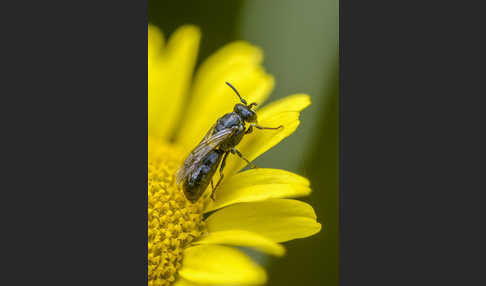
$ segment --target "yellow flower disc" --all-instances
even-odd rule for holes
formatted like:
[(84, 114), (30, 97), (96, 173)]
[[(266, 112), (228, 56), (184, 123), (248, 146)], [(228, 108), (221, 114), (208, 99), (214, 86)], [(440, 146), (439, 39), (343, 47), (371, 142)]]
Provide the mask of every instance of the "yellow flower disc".
[(185, 154), (173, 146), (156, 143), (149, 140), (148, 173), (148, 286), (169, 286), (177, 279), (177, 272), (182, 265), (183, 255), (183, 250), (202, 234), (205, 229), (203, 219), (203, 199), (191, 204), (185, 197), (182, 190), (176, 184), (174, 175), (181, 164)]

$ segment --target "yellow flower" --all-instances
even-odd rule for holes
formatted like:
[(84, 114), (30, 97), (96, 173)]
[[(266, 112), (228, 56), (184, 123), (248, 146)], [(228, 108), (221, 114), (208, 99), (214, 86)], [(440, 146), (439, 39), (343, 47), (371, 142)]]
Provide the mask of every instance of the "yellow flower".
[[(261, 65), (263, 57), (261, 49), (244, 42), (236, 42), (226, 45), (206, 60), (191, 79), (197, 55), (200, 33), (196, 27), (186, 26), (179, 28), (166, 43), (162, 34), (155, 26), (148, 26), (148, 128), (149, 132), (148, 161), (148, 285), (259, 285), (266, 282), (266, 273), (262, 268), (234, 246), (250, 247), (271, 255), (282, 256), (285, 252), (282, 242), (309, 236), (319, 232), (321, 228), (311, 205), (290, 198), (308, 195), (311, 191), (309, 181), (305, 178), (283, 170), (260, 168), (237, 172), (245, 166), (245, 162), (236, 156), (229, 157), (224, 171), (225, 177), (215, 194), (215, 202), (208, 198), (211, 188), (194, 204), (190, 203), (176, 184), (174, 175), (192, 148), (196, 146), (215, 121), (224, 114), (231, 111), (238, 98), (223, 82), (231, 82), (248, 102), (263, 103), (273, 89), (274, 81), (265, 71)], [(251, 161), (294, 132), (298, 125), (300, 112), (310, 104), (310, 98), (303, 94), (296, 94), (270, 104), (257, 111), (259, 124), (263, 126), (285, 126), (278, 130), (257, 130), (245, 136), (237, 148)]]

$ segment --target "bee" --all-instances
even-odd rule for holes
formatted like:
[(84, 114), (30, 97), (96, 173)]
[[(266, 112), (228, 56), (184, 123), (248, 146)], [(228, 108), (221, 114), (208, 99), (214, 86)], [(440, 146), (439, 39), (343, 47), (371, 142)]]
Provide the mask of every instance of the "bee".
[[(223, 171), (227, 158), (230, 153), (238, 156), (254, 169), (256, 167), (235, 148), (238, 145), (245, 135), (252, 132), (253, 128), (277, 130), (284, 127), (282, 125), (275, 127), (265, 127), (257, 125), (257, 114), (252, 108), (258, 105), (254, 103), (249, 104), (243, 99), (234, 86), (227, 82), (225, 82), (236, 94), (242, 102), (235, 105), (233, 111), (224, 115), (218, 119), (198, 145), (193, 149), (186, 159), (184, 163), (178, 170), (176, 174), (176, 180), (177, 184), (182, 186), (185, 195), (188, 200), (195, 203), (202, 195), (210, 183), (212, 187), (211, 197), (214, 201), (214, 193), (224, 177)], [(220, 164), (220, 178), (214, 187), (212, 179)], [(245, 123), (250, 123), (247, 130)]]

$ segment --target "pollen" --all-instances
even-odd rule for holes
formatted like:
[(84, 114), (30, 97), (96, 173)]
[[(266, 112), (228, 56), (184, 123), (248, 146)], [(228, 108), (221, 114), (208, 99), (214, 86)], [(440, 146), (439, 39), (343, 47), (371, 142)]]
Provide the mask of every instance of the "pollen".
[(148, 286), (169, 286), (177, 279), (177, 272), (182, 267), (183, 253), (184, 249), (190, 246), (192, 242), (200, 236), (204, 230), (202, 199), (193, 204), (187, 200), (181, 188), (176, 185), (175, 174), (184, 159), (184, 153), (172, 145), (155, 143), (149, 139), (148, 174)]

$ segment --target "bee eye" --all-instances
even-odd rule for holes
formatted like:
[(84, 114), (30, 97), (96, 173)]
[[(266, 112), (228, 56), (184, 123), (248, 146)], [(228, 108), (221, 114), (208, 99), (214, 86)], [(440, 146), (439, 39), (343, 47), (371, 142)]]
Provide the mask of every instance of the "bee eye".
[(256, 122), (256, 118), (257, 118), (256, 112), (252, 110), (247, 106), (240, 104), (236, 104), (234, 108), (234, 111), (241, 116), (242, 119), (247, 122)]
[(255, 122), (256, 124), (257, 120), (257, 117), (256, 112), (255, 112), (252, 110), (250, 110), (250, 115), (247, 120), (249, 122)]
[(246, 106), (245, 106), (241, 104), (236, 104), (234, 107), (234, 112), (235, 112), (239, 114), (243, 117), (244, 117), (244, 113), (246, 109)]

